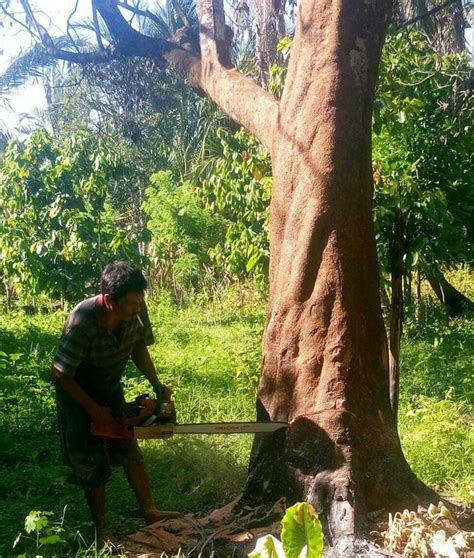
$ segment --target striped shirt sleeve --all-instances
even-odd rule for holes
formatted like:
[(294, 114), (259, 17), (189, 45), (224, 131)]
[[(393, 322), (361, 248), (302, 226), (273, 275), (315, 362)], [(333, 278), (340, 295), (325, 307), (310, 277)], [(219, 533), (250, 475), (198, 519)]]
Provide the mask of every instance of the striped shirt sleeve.
[(53, 365), (58, 371), (68, 376), (74, 376), (77, 368), (87, 354), (88, 346), (88, 340), (83, 329), (77, 327), (73, 327), (69, 329), (65, 329), (61, 338), (54, 358)]

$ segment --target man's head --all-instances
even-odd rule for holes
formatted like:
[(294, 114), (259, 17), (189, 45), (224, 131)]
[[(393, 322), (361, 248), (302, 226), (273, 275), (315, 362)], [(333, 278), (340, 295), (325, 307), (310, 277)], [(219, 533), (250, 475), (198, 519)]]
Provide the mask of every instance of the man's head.
[(147, 287), (147, 282), (141, 271), (131, 263), (123, 261), (119, 261), (106, 266), (102, 273), (101, 280), (101, 290), (107, 310), (114, 313), (121, 320), (129, 320), (136, 316), (141, 310), (144, 298), (144, 292)]

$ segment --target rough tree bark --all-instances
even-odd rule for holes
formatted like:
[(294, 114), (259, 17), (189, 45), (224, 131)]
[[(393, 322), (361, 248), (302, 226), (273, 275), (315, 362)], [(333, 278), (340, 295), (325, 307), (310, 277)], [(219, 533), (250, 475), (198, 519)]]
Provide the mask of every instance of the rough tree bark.
[(57, 49), (48, 34), (30, 17), (30, 23), (51, 55), (78, 62), (104, 62), (116, 56), (147, 56), (158, 59), (185, 73), (190, 83), (205, 93), (236, 121), (257, 135), (271, 153), (274, 183), (270, 219), (270, 286), (267, 321), (263, 341), (263, 364), (257, 404), (258, 419), (289, 421), (289, 430), (255, 440), (243, 502), (272, 502), (281, 497), (312, 502), (321, 514), (330, 546), (327, 555), (350, 557), (355, 554), (365, 531), (367, 513), (381, 508), (399, 508), (437, 497), (414, 477), (401, 451), (395, 419), (390, 406), (387, 340), (382, 319), (372, 216), (371, 117), (380, 53), (392, 9), (392, 0), (300, 0), (286, 85), (280, 102), (233, 68), (229, 61), (222, 0), (197, 0), (200, 17), (200, 51), (190, 51), (167, 41), (145, 37), (129, 27), (114, 0), (92, 0), (113, 38), (113, 44), (94, 53), (66, 53)]

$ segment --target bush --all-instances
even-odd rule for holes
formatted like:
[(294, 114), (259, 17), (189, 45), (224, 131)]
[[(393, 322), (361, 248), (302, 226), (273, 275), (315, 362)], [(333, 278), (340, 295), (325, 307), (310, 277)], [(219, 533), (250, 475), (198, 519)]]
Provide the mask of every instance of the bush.
[(146, 190), (143, 207), (148, 219), (147, 227), (149, 234), (148, 254), (150, 261), (150, 277), (153, 285), (169, 289), (177, 299), (182, 299), (186, 291), (195, 288), (202, 281), (206, 269), (210, 264), (209, 250), (223, 238), (223, 222), (220, 218), (201, 206), (190, 183), (186, 182), (178, 184), (174, 183), (170, 172), (159, 171), (151, 176), (151, 184)]

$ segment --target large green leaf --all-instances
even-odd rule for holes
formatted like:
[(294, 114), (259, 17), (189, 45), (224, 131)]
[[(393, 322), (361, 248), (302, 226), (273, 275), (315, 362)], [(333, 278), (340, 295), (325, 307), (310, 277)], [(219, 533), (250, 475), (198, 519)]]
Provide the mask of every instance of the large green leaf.
[(267, 535), (264, 537), (262, 537), (257, 540), (256, 546), (254, 551), (248, 555), (248, 558), (285, 558), (285, 553), (283, 549), (282, 543), (277, 539), (271, 535)]
[(286, 558), (297, 558), (302, 555), (308, 558), (319, 558), (322, 556), (323, 544), (323, 535), (320, 521), (316, 512), (311, 504), (303, 502), (288, 508), (282, 521), (282, 532), (281, 536)]

